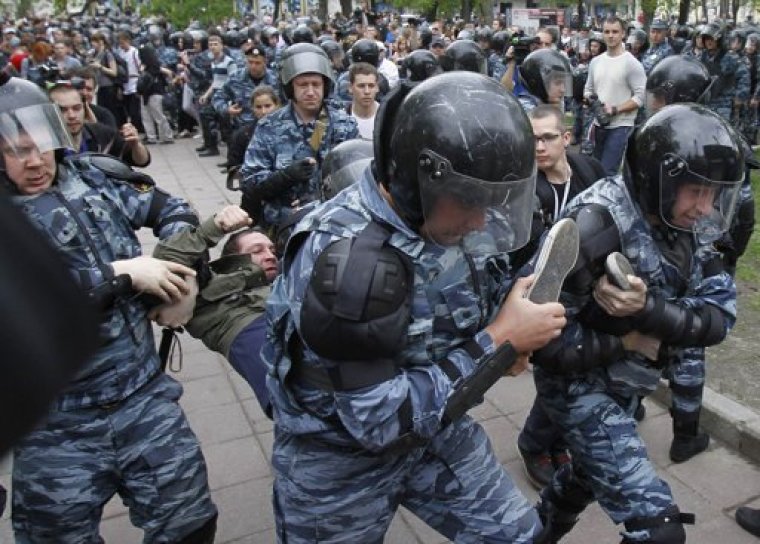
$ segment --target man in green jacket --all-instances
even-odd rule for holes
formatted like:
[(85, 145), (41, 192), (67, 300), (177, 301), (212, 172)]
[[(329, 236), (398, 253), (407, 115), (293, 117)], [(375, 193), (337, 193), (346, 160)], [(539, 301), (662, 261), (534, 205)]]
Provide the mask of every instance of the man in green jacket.
[[(224, 355), (233, 367), (251, 386), (262, 408), (267, 415), (272, 414), (265, 382), (266, 368), (260, 357), (260, 351), (265, 339), (266, 323), (264, 314), (266, 302), (271, 290), (270, 285), (278, 273), (277, 259), (274, 254), (274, 245), (266, 235), (251, 226), (252, 220), (239, 206), (231, 205), (224, 208), (198, 226), (161, 241), (152, 253), (156, 258), (185, 264), (199, 271), (199, 279), (187, 278), (193, 285), (192, 291), (178, 303), (159, 306), (149, 316), (163, 326), (175, 327), (184, 326), (193, 337), (198, 338), (210, 349)], [(223, 248), (222, 257), (209, 263), (208, 250), (215, 247), (227, 234), (243, 229), (230, 237)]]

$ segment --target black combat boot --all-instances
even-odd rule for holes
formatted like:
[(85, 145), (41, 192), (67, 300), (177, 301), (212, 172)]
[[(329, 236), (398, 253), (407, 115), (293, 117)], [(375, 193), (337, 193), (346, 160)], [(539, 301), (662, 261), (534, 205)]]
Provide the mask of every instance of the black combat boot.
[(675, 409), (671, 409), (671, 413), (673, 420), (673, 429), (674, 437), (671, 445), (669, 454), (672, 461), (676, 463), (681, 463), (706, 450), (709, 444), (710, 438), (708, 434), (699, 431), (699, 411), (695, 412), (683, 412)]
[(577, 522), (580, 514), (589, 503), (589, 497), (584, 496), (560, 498), (550, 485), (541, 491), (539, 501), (536, 506), (537, 511), (544, 527), (542, 532), (534, 540), (534, 544), (557, 544), (561, 538), (571, 531)]
[(760, 537), (760, 509), (755, 509), (745, 506), (744, 506), (737, 509), (735, 516), (737, 522), (740, 526), (751, 534), (757, 537)]
[(649, 534), (648, 540), (640, 540), (640, 537), (633, 541), (625, 535), (621, 544), (685, 544), (686, 538), (683, 524), (694, 524), (694, 514), (682, 514), (676, 505), (671, 505), (658, 516), (649, 518), (636, 518), (624, 522), (627, 533), (639, 533), (647, 530)]

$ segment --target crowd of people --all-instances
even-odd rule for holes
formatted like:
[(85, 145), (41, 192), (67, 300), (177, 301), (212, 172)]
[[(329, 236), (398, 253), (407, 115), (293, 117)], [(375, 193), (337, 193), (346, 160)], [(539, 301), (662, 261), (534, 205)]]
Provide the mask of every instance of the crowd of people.
[[(4, 21), (0, 97), (0, 184), (3, 192), (48, 241), (100, 317), (97, 346), (39, 423), (14, 448), (12, 519), (17, 542), (95, 542), (104, 504), (118, 492), (148, 542), (213, 543), (217, 518), (200, 445), (178, 403), (182, 387), (163, 371), (150, 323), (185, 330), (222, 355), (249, 384), (275, 427), (273, 509), (280, 542), (381, 542), (400, 504), (451, 540), (554, 543), (570, 531), (587, 505), (596, 500), (628, 543), (683, 543), (694, 516), (680, 510), (668, 484), (658, 476), (635, 426), (646, 414), (641, 401), (666, 377), (672, 391), (670, 460), (683, 463), (709, 448), (710, 436), (700, 428), (706, 348), (721, 343), (737, 319), (734, 271), (755, 226), (750, 177), (757, 129), (759, 29), (749, 24), (730, 29), (719, 20), (691, 27), (656, 18), (645, 31), (611, 14), (596, 29), (543, 27), (530, 36), (497, 17), (490, 23), (402, 18), (357, 10), (349, 17), (291, 22), (252, 17), (178, 30), (169, 20), (118, 14)], [(229, 205), (202, 222), (186, 201), (163, 191), (140, 169), (151, 163), (150, 147), (196, 136), (199, 157), (227, 156), (218, 166), (241, 185), (240, 205)], [(541, 493), (533, 507), (497, 459), (485, 430), (466, 413), (499, 378), (523, 372), (532, 363), (537, 396), (517, 442), (529, 480)], [(134, 231), (146, 226), (160, 239), (152, 256), (143, 255)], [(736, 521), (760, 537), (760, 511), (742, 507)], [(209, 260), (209, 249), (225, 241), (219, 259)]]

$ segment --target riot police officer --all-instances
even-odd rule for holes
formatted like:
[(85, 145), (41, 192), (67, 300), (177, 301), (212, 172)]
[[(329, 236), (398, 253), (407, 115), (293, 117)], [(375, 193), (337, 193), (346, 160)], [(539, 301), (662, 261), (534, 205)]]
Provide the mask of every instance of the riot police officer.
[(527, 117), (506, 90), (487, 76), (462, 71), (442, 74), (410, 88), (402, 84), (382, 106), (375, 141), (375, 167), (366, 169), (361, 180), (304, 218), (296, 228), (285, 254), (282, 280), (275, 285), (267, 310), (273, 338), (263, 354), (271, 369), (268, 383), (276, 418), (273, 463), (275, 475), (274, 508), (279, 540), (308, 543), (318, 538), (338, 542), (380, 542), (400, 503), (451, 540), (489, 539), (524, 543), (538, 536), (542, 528), (535, 513), (496, 458), (483, 430), (465, 413), (482, 393), (471, 393), (494, 382), (488, 361), (518, 370), (525, 361), (517, 356), (542, 345), (564, 325), (563, 308), (557, 303), (537, 305), (522, 297), (530, 280), (519, 280), (503, 304), (510, 281), (505, 251), (523, 244), (528, 232), (535, 166)]
[[(680, 514), (667, 483), (658, 477), (631, 418), (639, 397), (656, 389), (662, 370), (674, 360), (703, 356), (704, 347), (721, 342), (736, 319), (736, 293), (733, 278), (722, 269), (719, 256), (711, 245), (731, 223), (734, 203), (744, 176), (744, 162), (739, 136), (720, 116), (695, 104), (670, 105), (648, 119), (636, 132), (628, 149), (629, 183), (620, 175), (596, 184), (569, 203), (564, 216), (575, 218), (580, 232), (581, 244), (579, 262), (563, 287), (563, 299), (573, 317), (559, 338), (534, 354), (535, 376), (539, 400), (554, 424), (562, 429), (574, 461), (556, 472), (552, 484), (541, 492), (540, 512), (555, 541), (571, 529), (585, 506), (595, 499), (615, 523), (624, 523), (623, 542), (685, 543), (684, 523), (693, 520)], [(622, 254), (607, 264), (604, 259), (615, 250)], [(622, 272), (621, 263), (629, 262), (632, 274)], [(606, 263), (613, 276), (604, 275)], [(696, 421), (683, 424), (696, 427)]]
[(149, 226), (162, 238), (198, 224), (189, 204), (158, 189), (148, 176), (134, 172), (118, 159), (103, 156), (63, 158), (62, 150), (71, 146), (59, 111), (34, 84), (14, 78), (0, 87), (0, 182), (34, 226), (42, 232), (65, 262), (66, 273), (76, 280), (101, 312), (99, 348), (54, 402), (46, 420), (17, 446), (14, 456), (12, 520), (17, 542), (97, 542), (102, 506), (118, 493), (129, 509), (132, 522), (145, 531), (146, 541), (163, 540), (182, 543), (213, 543), (217, 513), (210, 496), (205, 465), (199, 443), (178, 403), (182, 386), (161, 371), (147, 314), (149, 301), (137, 297), (142, 291), (166, 301), (177, 299), (188, 288), (182, 276), (195, 274), (194, 269), (143, 256), (134, 229)]

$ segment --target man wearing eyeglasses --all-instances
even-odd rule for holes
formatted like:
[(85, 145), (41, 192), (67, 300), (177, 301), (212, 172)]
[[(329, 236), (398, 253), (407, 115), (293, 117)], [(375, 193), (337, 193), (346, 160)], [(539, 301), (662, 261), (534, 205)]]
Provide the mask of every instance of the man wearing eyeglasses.
[[(75, 88), (71, 81), (62, 81), (56, 83), (48, 92), (49, 98), (60, 110), (76, 152), (93, 152), (109, 154), (122, 160), (132, 166), (145, 167), (150, 163), (151, 157), (149, 152), (145, 145), (140, 142), (137, 130), (131, 123), (125, 123), (119, 131), (98, 122), (92, 123), (86, 121), (86, 111), (88, 107), (81, 96), (79, 90)], [(81, 79), (76, 86), (81, 86)]]
[[(528, 115), (532, 125), (535, 142), (535, 154), (538, 171), (536, 182), (537, 209), (534, 214), (530, 240), (527, 245), (509, 256), (516, 270), (530, 259), (538, 249), (541, 236), (556, 222), (567, 203), (578, 194), (606, 175), (601, 163), (589, 156), (577, 153), (567, 153), (572, 134), (564, 124), (564, 115), (557, 107), (549, 104), (542, 104), (531, 110)], [(556, 469), (570, 461), (566, 444), (561, 435), (538, 403), (534, 402), (523, 429), (518, 438), (518, 449), (523, 460), (525, 472), (529, 480), (538, 490), (549, 484)]]

